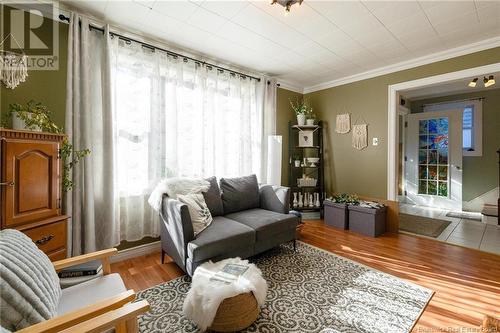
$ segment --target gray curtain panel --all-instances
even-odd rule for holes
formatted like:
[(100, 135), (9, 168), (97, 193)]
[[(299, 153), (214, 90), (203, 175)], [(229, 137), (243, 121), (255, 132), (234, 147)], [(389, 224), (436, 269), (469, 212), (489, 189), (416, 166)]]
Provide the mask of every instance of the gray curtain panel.
[(120, 242), (118, 194), (114, 192), (116, 188), (116, 165), (114, 156), (113, 119), (111, 103), (111, 92), (110, 39), (107, 25), (104, 34), (89, 29), (89, 22), (87, 18), (72, 12), (70, 20), (68, 43), (67, 93), (65, 129), (69, 140), (73, 145), (75, 150), (90, 148), (91, 154), (73, 168), (71, 176), (75, 187), (65, 195), (65, 213), (71, 216), (68, 229), (69, 255), (77, 255), (115, 246)]

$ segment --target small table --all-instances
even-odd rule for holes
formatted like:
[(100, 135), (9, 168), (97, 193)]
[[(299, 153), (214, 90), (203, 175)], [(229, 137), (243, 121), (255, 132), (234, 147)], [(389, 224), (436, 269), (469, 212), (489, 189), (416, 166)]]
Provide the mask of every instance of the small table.
[[(192, 320), (203, 330), (205, 329), (202, 316), (198, 317), (200, 307), (208, 303), (212, 303), (213, 297), (220, 291), (223, 295), (231, 295), (223, 299), (217, 309), (212, 323), (208, 325), (210, 330), (220, 332), (231, 332), (243, 330), (249, 326), (257, 319), (260, 309), (260, 305), (264, 302), (267, 291), (267, 285), (261, 274), (260, 270), (253, 264), (249, 264), (247, 260), (242, 260), (239, 258), (229, 258), (216, 263), (208, 262), (203, 264), (196, 269), (192, 279), (192, 285), (184, 304), (185, 315)], [(235, 290), (241, 290), (242, 285), (249, 286), (244, 293), (239, 293)], [(231, 288), (237, 284), (240, 288)], [(240, 279), (245, 279), (243, 284)], [(215, 311), (215, 309), (210, 309), (210, 311)], [(203, 316), (206, 318), (206, 312)], [(198, 297), (201, 293), (202, 297)]]

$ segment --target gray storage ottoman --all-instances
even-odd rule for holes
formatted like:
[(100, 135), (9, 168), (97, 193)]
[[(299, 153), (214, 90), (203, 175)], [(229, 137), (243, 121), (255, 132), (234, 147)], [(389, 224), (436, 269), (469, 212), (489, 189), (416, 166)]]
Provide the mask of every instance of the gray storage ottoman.
[(354, 232), (373, 237), (381, 236), (386, 230), (386, 207), (384, 206), (377, 208), (373, 208), (363, 207), (355, 205), (349, 205), (348, 209), (349, 211), (349, 229)]
[(324, 200), (323, 205), (324, 203), (324, 219), (326, 224), (331, 226), (345, 230), (349, 229), (348, 212), (348, 205), (344, 203), (339, 203), (328, 200)]

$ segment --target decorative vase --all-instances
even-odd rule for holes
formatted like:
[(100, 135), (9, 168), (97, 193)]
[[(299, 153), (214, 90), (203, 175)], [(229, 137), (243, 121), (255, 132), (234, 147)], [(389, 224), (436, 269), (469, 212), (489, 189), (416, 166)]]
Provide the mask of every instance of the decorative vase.
[(297, 117), (297, 122), (299, 126), (304, 126), (306, 122), (306, 115), (304, 114), (298, 114)]
[(295, 160), (294, 163), (295, 167), (300, 167), (301, 165), (301, 161), (299, 160)]
[(299, 195), (298, 203), (298, 207), (303, 207), (303, 197), (302, 193), (299, 192), (298, 197)]
[(316, 120), (312, 119), (307, 119), (306, 121), (306, 125), (309, 126), (314, 126), (314, 121)]
[(294, 192), (293, 195), (293, 199), (294, 197), (293, 202), (293, 207), (297, 207), (298, 202), (297, 197), (297, 192)]
[(315, 201), (315, 205), (316, 207), (320, 207), (321, 204), (319, 198), (319, 193), (315, 193), (316, 200)]

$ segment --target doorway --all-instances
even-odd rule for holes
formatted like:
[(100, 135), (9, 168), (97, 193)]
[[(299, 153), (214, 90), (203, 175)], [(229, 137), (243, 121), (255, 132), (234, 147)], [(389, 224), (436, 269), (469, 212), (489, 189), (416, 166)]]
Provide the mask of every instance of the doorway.
[[(491, 71), (496, 75), (500, 70), (500, 63), (403, 83), (389, 87), (389, 128), (388, 199), (398, 201), (400, 208), (400, 232), (407, 232), (404, 224), (414, 226), (410, 233), (459, 245), (494, 252), (500, 254), (500, 246), (492, 245), (493, 234), (500, 234), (500, 227), (487, 225), (481, 221), (481, 214), (469, 212), (463, 196), (463, 168), (471, 165), (462, 163), (464, 157), (471, 161), (471, 156), (481, 156), (481, 146), (474, 147), (474, 141), (481, 142), (471, 125), (473, 118), (469, 117), (466, 123), (466, 109), (462, 104), (471, 104), (472, 100), (442, 100), (449, 97), (470, 92), (468, 84), (473, 78)], [(401, 103), (405, 99), (409, 112), (401, 112)], [(415, 96), (420, 105), (416, 108), (412, 106)], [(468, 178), (470, 186), (470, 172)]]

